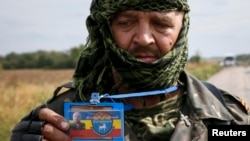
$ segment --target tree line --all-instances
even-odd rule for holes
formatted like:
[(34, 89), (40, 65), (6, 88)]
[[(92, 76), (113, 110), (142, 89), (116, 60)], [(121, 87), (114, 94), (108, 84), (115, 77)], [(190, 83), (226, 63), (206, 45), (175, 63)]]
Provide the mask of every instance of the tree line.
[[(13, 52), (14, 53), (10, 53), (5, 56), (4, 57), (0, 56), (0, 70), (3, 69), (7, 69), (5, 70), (12, 69), (70, 69), (75, 68), (77, 61), (77, 60), (82, 49), (86, 48), (85, 47), (84, 45), (78, 45), (80, 46), (72, 47), (70, 50), (66, 51), (42, 51), (42, 50), (34, 52), (18, 54)], [(238, 63), (238, 64), (243, 65), (250, 65), (250, 54), (241, 54), (236, 56), (235, 56)], [(189, 58), (189, 62), (194, 62), (198, 63), (202, 60), (202, 56), (198, 53), (196, 55), (192, 56)]]
[(246, 66), (250, 66), (250, 54), (239, 54), (241, 55), (237, 55), (236, 58), (236, 63), (239, 65)]
[[(232, 57), (236, 58), (235, 59), (236, 65), (241, 66), (250, 66), (250, 54), (239, 54)], [(189, 58), (188, 62), (193, 63), (198, 63), (202, 62), (202, 58), (203, 59), (199, 52), (197, 52), (197, 53)], [(224, 57), (214, 57), (218, 59), (215, 59), (219, 62), (223, 61), (226, 58)]]
[(40, 50), (35, 52), (23, 53), (19, 54), (15, 53), (10, 53), (3, 57), (0, 57), (0, 68), (3, 69), (27, 69), (25, 68), (34, 69), (70, 69), (75, 67), (78, 57), (81, 51), (86, 46), (82, 45), (79, 45), (79, 46), (71, 48), (70, 50), (66, 51), (44, 51)]

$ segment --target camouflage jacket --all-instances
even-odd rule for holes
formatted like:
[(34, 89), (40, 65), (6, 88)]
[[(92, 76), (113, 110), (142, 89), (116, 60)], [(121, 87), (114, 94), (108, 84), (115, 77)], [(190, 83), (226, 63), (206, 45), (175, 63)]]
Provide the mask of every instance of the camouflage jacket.
[[(175, 129), (170, 139), (172, 141), (206, 141), (208, 132), (207, 125), (212, 124), (234, 124), (239, 125), (246, 124), (250, 125), (250, 113), (248, 108), (244, 102), (238, 97), (227, 92), (223, 90), (219, 89), (224, 99), (226, 106), (212, 94), (210, 90), (199, 80), (187, 73), (183, 72), (181, 76), (185, 83), (187, 87), (187, 97), (183, 106), (183, 110), (184, 116), (180, 117), (175, 127)], [(74, 95), (75, 91), (73, 87), (73, 83), (69, 82), (60, 86), (56, 89), (54, 93), (54, 97), (49, 100), (46, 104), (51, 109), (62, 115), (63, 115), (63, 103), (67, 101), (74, 101)], [(135, 136), (133, 132), (125, 125), (125, 141), (139, 141)], [(62, 93), (60, 91), (63, 87), (70, 88)]]

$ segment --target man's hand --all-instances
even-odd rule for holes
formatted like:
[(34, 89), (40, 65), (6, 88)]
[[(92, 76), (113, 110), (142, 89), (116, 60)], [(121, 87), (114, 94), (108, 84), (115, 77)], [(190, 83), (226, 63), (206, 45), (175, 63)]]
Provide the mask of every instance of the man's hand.
[(45, 121), (45, 123), (42, 128), (42, 134), (44, 139), (50, 141), (71, 141), (71, 139), (64, 133), (69, 129), (69, 125), (66, 121), (62, 116), (47, 108), (41, 108), (39, 112), (39, 119), (43, 121)]
[(69, 125), (66, 120), (62, 116), (47, 108), (46, 107), (45, 105), (41, 105), (33, 110), (18, 123), (13, 129), (10, 141), (71, 141), (70, 137), (65, 132), (69, 129)]

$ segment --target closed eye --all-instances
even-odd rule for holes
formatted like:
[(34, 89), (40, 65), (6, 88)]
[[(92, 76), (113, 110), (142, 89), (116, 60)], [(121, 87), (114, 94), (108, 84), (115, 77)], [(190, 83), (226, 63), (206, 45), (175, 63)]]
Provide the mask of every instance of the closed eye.
[(124, 27), (128, 27), (134, 24), (135, 22), (131, 20), (125, 20), (123, 21), (119, 21), (118, 20), (117, 25)]

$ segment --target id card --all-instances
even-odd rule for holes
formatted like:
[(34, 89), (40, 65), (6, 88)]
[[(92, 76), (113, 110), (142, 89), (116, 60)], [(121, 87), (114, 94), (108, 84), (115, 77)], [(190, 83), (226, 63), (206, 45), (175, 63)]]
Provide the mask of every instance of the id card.
[(64, 116), (68, 121), (70, 125), (70, 129), (68, 133), (71, 138), (75, 141), (124, 141), (124, 108), (122, 103), (99, 103), (92, 105), (94, 104), (86, 103), (74, 103), (70, 102), (72, 103), (64, 103)]

